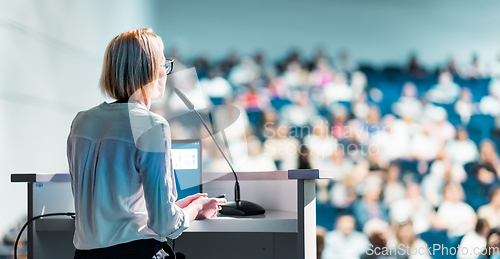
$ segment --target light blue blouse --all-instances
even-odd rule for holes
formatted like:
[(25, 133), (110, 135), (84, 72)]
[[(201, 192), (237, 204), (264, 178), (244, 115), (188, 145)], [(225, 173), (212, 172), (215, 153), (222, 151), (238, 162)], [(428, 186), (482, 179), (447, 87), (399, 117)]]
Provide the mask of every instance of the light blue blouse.
[(106, 247), (141, 239), (153, 239), (164, 241), (168, 238), (177, 238), (189, 225), (189, 217), (186, 212), (175, 204), (177, 193), (171, 160), (171, 135), (167, 120), (151, 112), (143, 105), (132, 103), (115, 103), (111, 104), (104, 102), (97, 107), (78, 113), (72, 124), (67, 143), (67, 154), (76, 214), (74, 241), (75, 248), (83, 250)]

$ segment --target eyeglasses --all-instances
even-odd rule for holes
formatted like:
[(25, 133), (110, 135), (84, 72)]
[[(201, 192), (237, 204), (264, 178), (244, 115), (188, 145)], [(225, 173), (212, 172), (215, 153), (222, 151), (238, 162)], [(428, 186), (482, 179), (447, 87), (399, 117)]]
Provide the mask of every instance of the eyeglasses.
[(166, 59), (165, 63), (166, 73), (168, 75), (172, 73), (174, 66), (174, 59)]

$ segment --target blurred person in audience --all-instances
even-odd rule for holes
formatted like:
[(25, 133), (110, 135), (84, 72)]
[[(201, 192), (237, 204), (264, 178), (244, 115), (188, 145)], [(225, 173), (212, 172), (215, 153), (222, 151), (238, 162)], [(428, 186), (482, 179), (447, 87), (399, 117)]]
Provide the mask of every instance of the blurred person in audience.
[[(354, 100), (351, 106), (352, 112), (357, 119), (362, 119), (360, 120), (366, 119), (366, 117), (370, 111), (370, 106), (368, 103), (368, 97), (366, 93), (362, 93), (360, 96), (355, 99)], [(374, 105), (373, 103), (372, 106)]]
[(394, 201), (404, 198), (405, 194), (405, 189), (403, 185), (400, 181), (400, 169), (398, 165), (393, 162), (386, 171), (384, 188), (383, 189), (384, 198), (383, 200), (386, 206), (390, 206)]
[(227, 78), (229, 76), (231, 69), (239, 63), (239, 59), (238, 55), (236, 51), (232, 50), (233, 51), (229, 51), (227, 55), (223, 60), (220, 65), (220, 68), (224, 77)]
[(463, 125), (467, 125), (469, 123), (470, 119), (471, 116), (476, 113), (476, 104), (473, 103), (472, 94), (469, 88), (465, 87), (462, 87), (460, 97), (458, 101), (456, 102), (454, 107), (455, 111), (460, 117)]
[(478, 217), (486, 220), (491, 228), (498, 228), (500, 225), (500, 188), (496, 188), (492, 193), (490, 203), (486, 205), (481, 206), (477, 211)]
[(263, 120), (264, 124), (261, 126), (263, 126), (262, 131), (264, 131), (266, 123), (268, 123), (268, 125), (276, 125), (278, 121), (278, 111), (272, 107), (269, 107), (263, 111)]
[(432, 113), (432, 118), (434, 121), (434, 123), (432, 127), (432, 132), (431, 134), (437, 138), (441, 145), (442, 144), (446, 142), (455, 138), (456, 132), (455, 128), (447, 119), (447, 113), (445, 109), (441, 107), (434, 107)]
[(321, 179), (317, 180), (317, 193), (321, 195), (318, 196), (318, 202), (322, 197), (322, 201), (325, 202), (330, 199), (331, 195), (329, 194), (331, 193), (330, 189), (335, 181), (340, 181), (345, 178), (346, 175), (350, 173), (353, 168), (353, 163), (348, 159), (344, 157), (344, 150), (338, 145), (336, 151), (331, 155), (330, 159), (324, 161), (319, 168), (328, 171), (332, 171), (333, 177), (332, 179)]
[(304, 92), (299, 94), (297, 99), (294, 103), (284, 106), (281, 111), (281, 115), (280, 122), (284, 123), (293, 127), (302, 127), (309, 126), (311, 122), (311, 118), (318, 114), (316, 109), (313, 104), (310, 104), (308, 94)]
[(467, 175), (462, 165), (454, 162), (449, 158), (446, 152), (446, 148), (442, 145), (439, 150), (435, 160), (431, 164), (429, 171), (432, 174), (440, 175), (447, 181), (460, 183), (465, 181), (467, 179)]
[[(273, 107), (271, 106), (262, 111), (262, 122), (258, 125), (256, 127), (256, 134), (254, 135), (258, 136), (264, 143), (267, 139), (267, 138), (272, 137), (272, 133), (271, 135), (267, 135), (269, 130), (279, 125), (278, 122), (278, 111)], [(287, 135), (288, 133), (288, 128), (287, 130)], [(276, 129), (275, 132), (277, 132)]]
[(428, 91), (426, 95), (428, 100), (432, 102), (444, 104), (450, 104), (455, 102), (458, 98), (460, 94), (460, 88), (455, 82), (454, 84), (452, 76), (449, 72), (445, 71), (440, 74), (438, 78), (438, 83), (432, 87)]
[(348, 50), (341, 50), (339, 53), (335, 62), (335, 66), (336, 70), (343, 73), (348, 74), (352, 73), (356, 68), (356, 63), (352, 62), (347, 51)]
[(489, 95), (483, 96), (480, 101), (479, 104), (479, 111), (483, 114), (491, 115), (492, 116), (496, 116), (500, 115), (500, 80), (496, 79), (498, 80), (492, 80), (489, 85)]
[(407, 221), (407, 222), (397, 225), (395, 231), (395, 235), (397, 243), (393, 249), (398, 251), (397, 256), (398, 259), (429, 259), (431, 258), (428, 252), (428, 248), (427, 243), (415, 235), (412, 221)]
[(496, 150), (496, 146), (492, 141), (488, 139), (485, 139), (480, 142), (480, 152), (479, 161), (478, 161), (480, 165), (489, 166), (494, 173), (498, 175), (500, 178), (500, 159)]
[[(208, 97), (200, 86), (195, 70), (187, 69), (171, 75), (168, 82), (171, 86), (179, 88), (190, 100), (198, 110), (206, 108), (210, 102)], [(169, 118), (166, 119), (172, 118), (189, 112), (184, 103), (177, 95), (172, 93), (168, 97), (165, 104), (164, 108), (168, 113)]]
[(369, 163), (369, 169), (372, 173), (374, 171), (380, 173), (389, 165), (389, 161), (384, 159), (381, 155), (380, 152), (381, 154), (379, 147), (373, 145), (368, 147), (368, 153), (366, 157)]
[(368, 134), (362, 130), (362, 124), (360, 120), (351, 119), (348, 123), (344, 128), (345, 129), (344, 136), (339, 142), (339, 145), (343, 147), (348, 157), (353, 161), (357, 161), (364, 158), (368, 152), (369, 138)]
[(431, 221), (435, 215), (434, 207), (426, 200), (422, 196), (420, 192), (420, 184), (412, 182), (407, 184), (405, 192), (405, 197), (401, 199), (394, 201), (390, 206), (390, 218), (399, 224), (404, 224), (405, 222), (412, 221), (413, 223), (413, 231), (417, 234), (425, 232), (429, 230), (431, 226)]
[(229, 74), (228, 79), (234, 86), (239, 87), (246, 86), (259, 77), (259, 69), (251, 57), (243, 57), (239, 63), (239, 64), (231, 68)]
[[(199, 78), (203, 78), (209, 75), (209, 71), (211, 70), (211, 65), (209, 59), (209, 58), (206, 54), (202, 54), (199, 56), (194, 60), (192, 65), (193, 65)], [(185, 69), (188, 67), (185, 67), (181, 69), (174, 68), (174, 72), (180, 71)], [(177, 58), (176, 60), (175, 58), (176, 62), (177, 64)]]
[[(250, 123), (246, 110), (232, 99), (225, 99), (226, 105), (216, 106), (212, 107), (212, 121), (215, 132), (223, 131), (225, 136), (224, 143), (228, 148), (227, 152), (228, 152), (234, 165), (237, 165), (244, 162), (242, 161), (247, 158), (248, 154), (247, 141), (248, 137), (255, 135)], [(201, 138), (209, 138), (208, 133), (200, 126)]]
[(317, 226), (316, 229), (316, 239), (317, 255), (316, 259), (321, 259), (325, 245), (325, 237), (327, 230), (324, 228), (320, 226)]
[(349, 112), (347, 108), (344, 105), (340, 104), (335, 104), (337, 105), (332, 106), (331, 112), (333, 113), (332, 130), (332, 136), (338, 140), (340, 140), (344, 138), (344, 134), (346, 131), (346, 123), (348, 118)]
[(273, 77), (269, 79), (268, 85), (269, 97), (272, 99), (286, 99), (288, 98), (287, 94), (288, 94), (287, 90), (287, 86), (282, 77)]
[(183, 126), (180, 122), (173, 120), (175, 121), (170, 120), (169, 123), (171, 131), (172, 139), (193, 139), (197, 137), (194, 137), (191, 131), (191, 129), (188, 129), (184, 124)]
[(490, 68), (490, 74), (493, 80), (500, 79), (500, 54), (497, 54), (497, 56), (495, 60), (491, 63)]
[(297, 63), (302, 66), (304, 63), (304, 61), (299, 50), (295, 48), (290, 51), (285, 59), (279, 64), (277, 65), (280, 65), (284, 68), (281, 69), (283, 73), (286, 69), (288, 64), (296, 62)]
[(474, 169), (472, 179), (471, 179), (463, 184), (468, 203), (475, 209), (488, 203), (488, 198), (495, 189), (499, 187), (500, 183), (497, 175), (493, 171), (495, 170), (491, 166), (485, 165), (479, 165)]
[(292, 61), (287, 65), (287, 69), (286, 70), (283, 74), (282, 76), (287, 86), (290, 91), (299, 91), (304, 90), (304, 88), (307, 83), (307, 71), (303, 70), (301, 64), (297, 61)]
[(492, 77), (488, 86), (489, 95), (492, 96), (496, 96), (496, 97), (500, 96), (500, 75), (495, 75), (497, 76), (492, 76)]
[(257, 137), (253, 136), (247, 139), (248, 151), (248, 157), (244, 160), (243, 165), (239, 166), (241, 172), (250, 172), (271, 171), (276, 171), (277, 169), (276, 165), (270, 156), (266, 154), (262, 153), (262, 143)]
[(323, 251), (322, 259), (359, 259), (362, 254), (366, 251), (369, 243), (367, 236), (364, 234), (355, 230), (355, 220), (353, 216), (349, 215), (342, 215), (337, 220), (335, 231), (329, 232), (325, 235), (325, 248)]
[[(231, 170), (226, 161), (220, 152), (219, 153), (217, 149), (214, 149), (217, 147), (212, 147), (212, 149), (209, 149), (211, 153), (210, 160), (206, 168), (204, 164), (203, 170), (209, 172), (230, 172)], [(239, 167), (235, 165), (235, 170), (239, 170)], [(231, 160), (234, 164), (234, 160), (230, 159), (230, 162)]]
[(408, 147), (410, 139), (410, 133), (408, 125), (403, 121), (398, 119), (393, 115), (389, 114), (383, 117), (383, 125), (382, 129), (372, 135), (370, 139), (370, 146), (374, 146), (378, 148), (380, 152), (381, 157), (386, 160), (394, 160), (399, 158), (403, 158), (408, 156)]
[(365, 160), (359, 160), (355, 165), (349, 174), (348, 174), (340, 181), (335, 182), (330, 192), (331, 195), (330, 198), (332, 205), (343, 210), (346, 210), (350, 208), (352, 204), (356, 201), (358, 189), (359, 186), (363, 186), (365, 180), (369, 175), (369, 163)]
[(353, 91), (353, 99), (357, 99), (358, 98), (364, 93), (367, 86), (367, 80), (366, 76), (363, 72), (359, 71), (356, 71), (351, 74), (351, 84), (350, 84)]
[(398, 101), (392, 104), (392, 110), (394, 114), (401, 116), (406, 113), (412, 113), (414, 117), (419, 117), (422, 112), (423, 106), (421, 102), (418, 97), (418, 90), (413, 82), (406, 82), (403, 86), (401, 96)]
[(312, 59), (308, 64), (308, 69), (310, 70), (314, 70), (315, 67), (316, 69), (317, 62), (321, 59), (325, 59), (330, 64), (329, 59), (323, 46), (318, 46), (315, 51)]
[(204, 93), (211, 98), (231, 98), (233, 94), (233, 91), (231, 86), (227, 80), (221, 76), (221, 71), (217, 68), (209, 69), (208, 76), (200, 80), (200, 85)]
[(476, 79), (485, 77), (488, 73), (486, 68), (479, 60), (477, 53), (473, 53), (472, 59), (470, 63), (463, 67), (462, 72), (462, 76), (466, 78), (472, 79)]
[(380, 109), (376, 106), (370, 106), (363, 128), (369, 135), (371, 135), (381, 130), (380, 119)]
[(270, 78), (274, 78), (275, 77), (277, 72), (272, 64), (268, 63), (266, 59), (264, 50), (258, 50), (254, 53), (253, 57), (257, 70), (258, 68), (258, 73), (256, 74), (260, 75), (260, 79), (267, 80)]
[(500, 259), (500, 231), (497, 229), (492, 229), (489, 234), (487, 238), (486, 247), (484, 251), (482, 251), (481, 255), (482, 256), (478, 258), (484, 259), (486, 258), (493, 259)]
[(424, 78), (426, 76), (427, 72), (420, 63), (418, 59), (416, 54), (412, 54), (408, 66), (408, 71), (413, 78), (418, 79)]
[(453, 76), (457, 76), (459, 74), (458, 71), (456, 63), (454, 58), (452, 57), (451, 56), (448, 60), (448, 61), (443, 69), (443, 70), (447, 71)]
[(347, 174), (342, 180), (334, 182), (330, 192), (330, 201), (333, 206), (342, 211), (348, 210), (355, 200), (357, 196), (356, 191), (356, 185), (357, 183), (355, 178), (353, 175)]
[(201, 168), (210, 172), (212, 172), (212, 170), (206, 170), (212, 168), (212, 163), (214, 159), (215, 155), (215, 152), (218, 152), (215, 145), (212, 140), (211, 138), (204, 138), (206, 139), (201, 139), (202, 144), (201, 142), (202, 151), (201, 149), (202, 159), (201, 157), (202, 166)]
[(424, 192), (425, 198), (429, 200), (434, 207), (436, 207), (441, 203), (442, 199), (443, 189), (446, 183), (450, 182), (459, 183), (466, 180), (467, 176), (466, 173), (462, 166), (457, 164), (453, 164), (447, 157), (443, 147), (439, 151), (435, 161), (433, 161), (429, 169), (429, 173), (422, 178), (422, 187)]
[(310, 81), (313, 86), (317, 87), (322, 88), (327, 84), (333, 82), (335, 77), (334, 72), (331, 68), (329, 63), (327, 59), (323, 58), (320, 58), (316, 61), (315, 68), (310, 75)]
[[(458, 251), (464, 251), (468, 251), (468, 253), (463, 253), (459, 252), (457, 256), (458, 259), (475, 259), (479, 258), (481, 254), (476, 252), (480, 252), (486, 248), (487, 242), (487, 238), (490, 232), (490, 228), (488, 222), (484, 219), (479, 218), (477, 222), (476, 226), (474, 230), (468, 232), (462, 239), (460, 243), (461, 249)], [(463, 248), (467, 248), (466, 250)]]
[(347, 79), (345, 73), (337, 73), (333, 81), (325, 84), (323, 88), (323, 92), (325, 103), (329, 106), (338, 102), (351, 102), (353, 98), (353, 91), (351, 87), (347, 83)]
[[(246, 109), (238, 102), (232, 98), (224, 99), (224, 105), (218, 106), (212, 108), (212, 112), (214, 127), (219, 130), (225, 128), (225, 132), (227, 136), (235, 137), (239, 138), (243, 135), (242, 131), (247, 131), (251, 129), (251, 127)], [(236, 117), (237, 124), (233, 123), (228, 127), (242, 126), (244, 128), (240, 130), (227, 130), (228, 119), (232, 119)]]
[(422, 131), (422, 122), (429, 122), (429, 121), (421, 116), (422, 114), (417, 115), (417, 114), (411, 111), (404, 111), (399, 115), (400, 119), (395, 121), (394, 126), (393, 125), (395, 133), (396, 132), (400, 132), (400, 134), (405, 134), (410, 137)]
[(447, 230), (447, 234), (451, 244), (456, 244), (459, 239), (475, 227), (477, 221), (477, 217), (475, 212), (471, 206), (463, 202), (464, 198), (464, 192), (461, 186), (456, 183), (448, 183), (443, 189), (443, 201), (439, 206), (436, 216), (434, 219), (433, 226), (438, 229), (443, 229)]
[(264, 143), (264, 153), (272, 158), (275, 162), (277, 166), (280, 170), (285, 170), (294, 169), (298, 167), (297, 163), (297, 159), (299, 148), (300, 142), (296, 139), (289, 136), (289, 129), (287, 125), (280, 124), (266, 130), (265, 137), (266, 135), (267, 139)]
[(432, 133), (432, 122), (427, 120), (422, 120), (421, 123), (422, 130), (418, 133), (414, 134), (410, 141), (409, 150), (410, 155), (414, 158), (420, 160), (429, 161), (435, 159), (439, 151), (440, 146), (439, 141)]
[(446, 152), (453, 163), (464, 165), (468, 163), (477, 161), (479, 157), (478, 149), (476, 145), (473, 141), (469, 139), (466, 129), (462, 127), (458, 127), (456, 137), (454, 140), (449, 141), (446, 145)]
[(368, 114), (370, 110), (370, 107), (367, 102), (367, 97), (366, 93), (362, 93), (360, 96), (355, 99), (352, 105), (352, 111), (356, 118), (361, 119), (365, 119)]
[(353, 212), (356, 219), (358, 225), (358, 229), (362, 229), (366, 222), (367, 222), (371, 219), (377, 218), (388, 222), (388, 216), (387, 209), (383, 202), (380, 201), (381, 191), (381, 187), (379, 183), (373, 182), (369, 182), (365, 184), (365, 192), (362, 198), (355, 202), (353, 206)]
[(364, 254), (359, 258), (364, 259), (397, 259), (397, 254), (394, 249), (395, 245), (396, 247), (397, 241), (394, 236), (388, 223), (382, 220), (378, 219), (372, 219), (366, 223), (363, 228), (363, 232), (368, 237), (370, 244), (368, 248)]
[(337, 147), (337, 141), (329, 132), (329, 127), (328, 122), (324, 119), (320, 117), (314, 117), (312, 125), (312, 134), (308, 134), (304, 139), (304, 143), (310, 151), (310, 160), (312, 168), (320, 168), (331, 155), (336, 151)]
[(238, 97), (239, 103), (248, 111), (262, 111), (270, 106), (270, 101), (267, 95), (258, 86), (254, 80), (246, 90), (241, 93)]
[(353, 162), (348, 158), (345, 157), (343, 148), (341, 146), (337, 146), (335, 151), (330, 157), (330, 159), (326, 160), (320, 168), (325, 170), (329, 170), (333, 171), (333, 176), (332, 180), (337, 181), (342, 179), (348, 174), (351, 172), (354, 166)]
[(299, 149), (298, 160), (298, 165), (297, 169), (312, 169), (309, 159), (310, 153), (310, 151), (305, 145), (301, 144)]

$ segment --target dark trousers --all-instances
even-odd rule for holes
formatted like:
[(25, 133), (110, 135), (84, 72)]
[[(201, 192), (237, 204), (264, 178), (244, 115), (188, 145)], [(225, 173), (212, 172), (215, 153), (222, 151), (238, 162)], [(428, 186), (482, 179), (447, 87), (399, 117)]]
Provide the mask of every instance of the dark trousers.
[(109, 247), (89, 250), (76, 250), (74, 259), (165, 259), (175, 259), (175, 255), (173, 251), (166, 242), (162, 242), (152, 239), (145, 239), (143, 240), (138, 240)]

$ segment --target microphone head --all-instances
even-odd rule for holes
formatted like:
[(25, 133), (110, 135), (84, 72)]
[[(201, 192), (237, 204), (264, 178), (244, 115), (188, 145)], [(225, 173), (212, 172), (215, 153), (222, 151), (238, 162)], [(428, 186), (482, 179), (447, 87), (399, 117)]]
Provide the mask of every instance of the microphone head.
[(181, 92), (178, 88), (174, 87), (173, 90), (179, 97), (183, 102), (189, 110), (194, 110), (194, 106), (192, 102)]

